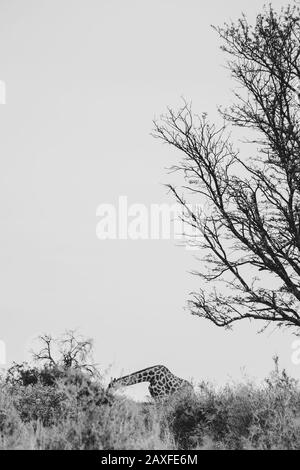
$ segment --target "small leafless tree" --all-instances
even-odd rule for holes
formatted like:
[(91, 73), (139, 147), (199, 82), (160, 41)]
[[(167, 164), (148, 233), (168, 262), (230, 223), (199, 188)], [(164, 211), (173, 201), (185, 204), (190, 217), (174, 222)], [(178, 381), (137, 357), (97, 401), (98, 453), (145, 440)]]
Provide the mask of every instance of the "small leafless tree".
[[(251, 26), (244, 15), (238, 22), (214, 28), (223, 40), (223, 49), (229, 56), (228, 67), (240, 87), (235, 93), (236, 103), (228, 109), (219, 110), (224, 125), (218, 128), (208, 122), (206, 114), (195, 116), (187, 102), (177, 112), (171, 109), (155, 123), (154, 136), (182, 152), (184, 158), (171, 169), (181, 172), (185, 182), (180, 189), (167, 185), (185, 210), (185, 221), (189, 223), (200, 237), (198, 243), (199, 248), (204, 250), (200, 272), (195, 273), (210, 284), (191, 295), (189, 303), (192, 314), (209, 319), (219, 327), (228, 327), (234, 322), (244, 319), (264, 320), (268, 326), (272, 321), (279, 326), (300, 327), (300, 103), (299, 99), (300, 73), (300, 25), (299, 12), (297, 6), (290, 6), (277, 13), (270, 6), (257, 16), (255, 25)], [(229, 130), (231, 126), (252, 129), (251, 141), (255, 155), (246, 157), (236, 150), (230, 140)], [(201, 212), (191, 209), (191, 195), (206, 206)], [(222, 288), (217, 289), (217, 281), (222, 281)]]
[(33, 352), (33, 358), (35, 362), (42, 363), (49, 367), (56, 367), (66, 369), (79, 369), (88, 372), (93, 376), (97, 375), (97, 370), (92, 355), (93, 344), (91, 339), (85, 339), (78, 335), (76, 335), (74, 331), (70, 330), (65, 333), (62, 338), (55, 339), (50, 335), (46, 334), (39, 337), (42, 347), (38, 352)]

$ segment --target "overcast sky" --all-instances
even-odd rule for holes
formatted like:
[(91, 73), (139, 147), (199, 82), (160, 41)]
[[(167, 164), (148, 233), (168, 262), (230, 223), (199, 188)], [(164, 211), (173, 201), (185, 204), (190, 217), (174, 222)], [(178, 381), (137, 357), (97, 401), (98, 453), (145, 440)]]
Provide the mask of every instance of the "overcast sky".
[[(279, 353), (282, 365), (299, 378), (300, 367), (291, 363), (293, 336), (288, 332), (270, 330), (260, 335), (255, 334), (262, 325), (242, 323), (228, 333), (191, 315), (184, 308), (190, 291), (197, 288), (198, 280), (187, 272), (198, 266), (193, 253), (177, 246), (174, 240), (100, 240), (96, 237), (97, 207), (105, 202), (117, 205), (120, 194), (127, 196), (129, 204), (173, 203), (163, 184), (170, 180), (166, 168), (176, 157), (172, 150), (150, 137), (152, 118), (164, 112), (167, 106), (179, 107), (181, 96), (192, 101), (195, 112), (207, 111), (211, 119), (215, 120), (217, 105), (230, 103), (233, 84), (225, 67), (225, 57), (219, 49), (220, 41), (210, 25), (238, 18), (243, 10), (252, 22), (264, 3), (259, 0), (209, 0), (148, 0), (0, 0), (0, 79), (6, 83), (6, 105), (0, 105), (0, 244), (1, 324), (0, 337), (6, 344), (8, 363), (24, 360), (34, 338), (45, 331), (56, 336), (68, 328), (77, 328), (81, 333), (94, 339), (96, 360), (102, 370), (110, 368), (109, 375), (125, 374), (156, 364), (164, 364), (177, 375), (189, 379), (209, 379), (221, 384), (232, 378), (238, 380), (244, 368), (252, 376), (262, 379), (272, 367), (272, 355)], [(132, 387), (131, 396), (141, 397), (145, 391), (145, 385)], [(272, 1), (275, 7), (286, 5), (285, 1)]]

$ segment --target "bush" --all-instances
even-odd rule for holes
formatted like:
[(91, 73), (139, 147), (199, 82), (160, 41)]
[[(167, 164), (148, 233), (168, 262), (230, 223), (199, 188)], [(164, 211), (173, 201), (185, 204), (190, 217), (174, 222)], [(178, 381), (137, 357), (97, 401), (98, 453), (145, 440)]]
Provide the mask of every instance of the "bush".
[(2, 383), (0, 386), (0, 432), (1, 436), (11, 436), (16, 432), (22, 421), (18, 412), (14, 405), (13, 399), (8, 392)]
[(276, 370), (265, 382), (264, 386), (260, 388), (251, 383), (227, 386), (221, 390), (217, 391), (208, 384), (201, 384), (199, 392), (196, 396), (188, 396), (170, 401), (165, 413), (165, 417), (172, 432), (179, 448), (188, 449), (205, 447), (209, 441), (212, 448), (240, 449), (250, 448), (267, 449), (300, 449), (300, 393), (296, 382), (288, 377), (284, 371), (280, 372)]
[(36, 369), (24, 364), (14, 367), (13, 372), (8, 373), (6, 379), (0, 382), (0, 449), (7, 449), (173, 449), (300, 449), (300, 393), (297, 383), (283, 371), (279, 371), (278, 366), (260, 387), (248, 381), (242, 384), (228, 385), (219, 390), (207, 383), (201, 383), (195, 394), (178, 394), (160, 403), (137, 403), (106, 392), (99, 379), (78, 368), (61, 368), (57, 369), (45, 366)]

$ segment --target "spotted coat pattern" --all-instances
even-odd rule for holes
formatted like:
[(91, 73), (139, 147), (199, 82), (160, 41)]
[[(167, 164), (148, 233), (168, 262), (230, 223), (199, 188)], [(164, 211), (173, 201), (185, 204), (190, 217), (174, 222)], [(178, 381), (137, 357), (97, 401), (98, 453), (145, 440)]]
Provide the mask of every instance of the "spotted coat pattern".
[(157, 365), (136, 372), (132, 374), (121, 377), (117, 379), (113, 379), (109, 384), (108, 389), (116, 389), (121, 387), (143, 382), (149, 382), (149, 391), (152, 397), (156, 399), (162, 398), (171, 395), (180, 390), (192, 391), (193, 389), (192, 385), (187, 381), (176, 376), (170, 372), (168, 368), (162, 365)]

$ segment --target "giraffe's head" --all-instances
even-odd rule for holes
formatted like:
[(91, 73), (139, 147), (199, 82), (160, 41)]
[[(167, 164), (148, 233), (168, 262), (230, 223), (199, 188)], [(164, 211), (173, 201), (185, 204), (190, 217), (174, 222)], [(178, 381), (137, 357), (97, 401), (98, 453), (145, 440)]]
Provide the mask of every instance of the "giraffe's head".
[(118, 381), (118, 380), (114, 378), (114, 379), (111, 380), (107, 388), (107, 391), (117, 390), (121, 385)]

